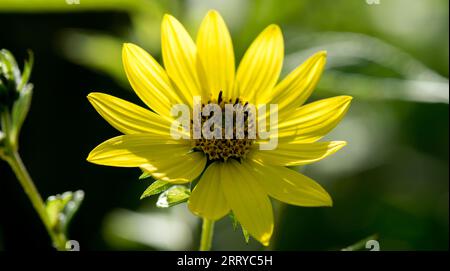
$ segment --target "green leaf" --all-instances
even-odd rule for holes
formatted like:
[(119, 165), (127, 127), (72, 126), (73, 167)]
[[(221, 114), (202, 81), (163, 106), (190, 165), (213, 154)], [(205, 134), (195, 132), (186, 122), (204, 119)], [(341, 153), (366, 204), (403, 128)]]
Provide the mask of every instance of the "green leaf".
[(189, 199), (190, 195), (190, 189), (185, 186), (181, 185), (174, 185), (160, 195), (156, 204), (156, 206), (162, 208), (166, 208), (174, 206), (181, 203), (185, 202)]
[(247, 230), (242, 227), (242, 224), (241, 226), (242, 232), (244, 236), (244, 238), (247, 244), (248, 244), (250, 236)]
[(46, 205), (46, 210), (49, 218), (50, 224), (52, 228), (57, 228), (59, 225), (59, 220), (58, 218), (61, 211), (63, 207), (61, 200), (59, 199), (58, 195), (54, 196), (50, 196), (47, 200)]
[(46, 202), (46, 209), (50, 222), (52, 228), (57, 232), (61, 232), (66, 233), (69, 225), (74, 215), (78, 210), (84, 198), (84, 192), (81, 190), (77, 190), (79, 191), (73, 192), (69, 191), (62, 194), (63, 195), (59, 194), (49, 197)]
[(65, 222), (63, 226), (63, 231), (66, 232), (75, 214), (76, 214), (84, 199), (85, 193), (81, 190), (76, 190), (72, 195), (71, 199), (69, 200), (64, 200), (65, 204), (64, 212), (65, 218)]
[[(236, 217), (235, 216), (233, 212), (231, 212), (230, 211), (229, 216), (232, 221), (233, 229), (235, 232), (240, 224)], [(245, 228), (243, 228), (241, 224), (241, 229), (244, 236), (244, 238), (247, 244), (249, 241), (250, 236), (248, 232)]]
[(171, 184), (167, 182), (159, 180), (157, 180), (151, 184), (143, 193), (140, 198), (141, 199), (143, 199), (150, 196), (158, 194), (170, 188)]
[(235, 232), (236, 230), (239, 225), (239, 223), (235, 216), (233, 212), (231, 212), (230, 211), (229, 216), (232, 221), (233, 229)]
[(144, 171), (143, 172), (139, 177), (139, 180), (146, 179), (146, 178), (150, 178), (151, 176), (152, 175), (148, 172)]
[(17, 138), (20, 132), (20, 130), (25, 120), (30, 108), (32, 97), (33, 92), (32, 90), (33, 86), (31, 84), (27, 84), (20, 93), (18, 99), (14, 102), (11, 115), (11, 121), (12, 126), (11, 133), (12, 133), (11, 138), (15, 141), (17, 141)]
[(21, 74), (19, 68), (15, 59), (11, 52), (5, 49), (1, 49), (3, 50), (0, 50), (0, 62), (2, 62), (1, 66), (4, 77), (9, 80), (14, 81), (16, 86), (20, 83)]
[(29, 56), (29, 60), (27, 61), (25, 61), (25, 63), (22, 75), (21, 80), (18, 86), (18, 91), (22, 91), (23, 88), (27, 85), (31, 72), (34, 62), (34, 56), (31, 50), (28, 51)]

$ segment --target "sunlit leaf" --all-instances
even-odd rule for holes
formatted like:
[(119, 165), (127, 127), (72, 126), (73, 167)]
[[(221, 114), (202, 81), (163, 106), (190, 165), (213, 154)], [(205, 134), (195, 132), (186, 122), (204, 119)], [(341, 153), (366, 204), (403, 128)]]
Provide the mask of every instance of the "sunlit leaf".
[(170, 188), (161, 194), (160, 195), (156, 204), (158, 206), (156, 207), (164, 208), (171, 207), (181, 203), (185, 202), (189, 199), (190, 195), (190, 189), (185, 186), (179, 185), (175, 185)]
[(46, 202), (46, 209), (50, 223), (51, 227), (57, 232), (61, 232), (66, 233), (69, 225), (74, 215), (78, 210), (84, 198), (84, 193), (81, 189), (77, 191), (73, 192), (68, 191), (62, 194), (59, 194), (49, 197)]
[(16, 87), (20, 82), (21, 74), (19, 68), (15, 59), (11, 52), (5, 49), (1, 49), (0, 52), (0, 61), (2, 64), (1, 66), (3, 75), (9, 80), (14, 80)]
[(12, 132), (11, 138), (16, 139), (18, 136), (22, 127), (23, 123), (25, 120), (30, 108), (33, 92), (33, 85), (27, 84), (20, 93), (18, 99), (14, 103), (12, 108), (11, 119), (12, 125), (11, 134)]
[(143, 172), (139, 177), (140, 180), (150, 178), (151, 176), (151, 174), (145, 171), (143, 171)]
[(61, 200), (56, 196), (50, 196), (47, 200), (46, 205), (46, 209), (47, 213), (50, 223), (51, 227), (54, 228), (58, 227), (58, 218), (61, 211), (63, 207), (62, 204)]
[(27, 61), (25, 61), (25, 65), (24, 66), (22, 75), (21, 80), (18, 86), (18, 90), (21, 91), (26, 85), (27, 84), (30, 77), (34, 62), (34, 56), (32, 52), (33, 51), (28, 51), (29, 56), (29, 60)]
[(170, 188), (171, 184), (167, 182), (159, 180), (157, 180), (151, 184), (143, 193), (140, 198), (141, 199), (143, 199), (150, 196), (158, 194)]

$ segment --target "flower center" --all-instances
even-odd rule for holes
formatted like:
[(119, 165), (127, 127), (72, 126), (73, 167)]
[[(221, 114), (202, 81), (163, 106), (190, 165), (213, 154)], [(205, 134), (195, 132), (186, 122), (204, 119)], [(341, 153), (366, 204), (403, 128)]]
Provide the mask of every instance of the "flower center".
[[(225, 105), (231, 105), (236, 109), (242, 109), (243, 115), (243, 125), (242, 129), (243, 133), (243, 137), (238, 135), (239, 132), (234, 125), (232, 131), (233, 138), (229, 139), (225, 136), (226, 130), (226, 122), (222, 121), (221, 134), (222, 132), (222, 138), (216, 138), (208, 139), (203, 136), (199, 139), (192, 139), (193, 149), (205, 153), (210, 161), (227, 161), (227, 159), (233, 158), (239, 160), (246, 156), (255, 140), (255, 139), (249, 136), (249, 128), (253, 127), (253, 123), (250, 121), (249, 112), (245, 110), (248, 104), (246, 101), (245, 103), (238, 98), (225, 100), (222, 96), (222, 90), (218, 96), (217, 100), (213, 99), (207, 102), (207, 104), (202, 104), (202, 109), (209, 104), (217, 104), (221, 109), (222, 116), (225, 116)], [(209, 116), (202, 116), (201, 121), (201, 128), (208, 119), (213, 118), (213, 113)], [(233, 111), (233, 119), (232, 123), (237, 124), (237, 113)]]

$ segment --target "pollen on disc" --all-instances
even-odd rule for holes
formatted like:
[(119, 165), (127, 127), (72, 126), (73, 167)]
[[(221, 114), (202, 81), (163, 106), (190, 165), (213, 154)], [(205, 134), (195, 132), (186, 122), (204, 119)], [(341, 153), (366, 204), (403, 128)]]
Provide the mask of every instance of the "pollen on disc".
[[(220, 92), (217, 98), (211, 100), (206, 104), (218, 104), (222, 111), (222, 116), (225, 116), (225, 105), (230, 104), (235, 107), (240, 107), (243, 111), (243, 132), (243, 138), (238, 138), (238, 132), (234, 126), (232, 139), (227, 139), (225, 135), (226, 131), (225, 122), (222, 120), (222, 138), (220, 139), (215, 138), (211, 139), (207, 139), (202, 136), (200, 139), (193, 139), (192, 141), (193, 149), (205, 153), (210, 161), (226, 161), (231, 158), (239, 160), (247, 155), (255, 140), (255, 139), (249, 137), (249, 128), (251, 129), (253, 125), (249, 111), (245, 111), (248, 103), (242, 101), (238, 98), (225, 100), (222, 96), (222, 92)], [(207, 120), (213, 116), (206, 117), (202, 115), (201, 122), (201, 128)], [(236, 123), (237, 117), (235, 112), (233, 112), (233, 123)], [(202, 103), (202, 110), (206, 105)]]

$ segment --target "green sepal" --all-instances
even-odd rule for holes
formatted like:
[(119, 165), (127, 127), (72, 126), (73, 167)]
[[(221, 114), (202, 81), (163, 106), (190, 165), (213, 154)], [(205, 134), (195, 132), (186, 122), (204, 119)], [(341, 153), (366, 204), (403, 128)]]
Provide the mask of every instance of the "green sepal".
[(232, 221), (233, 229), (235, 232), (240, 224), (241, 228), (244, 238), (247, 244), (249, 242), (250, 236), (248, 232), (239, 222), (232, 211), (231, 213), (230, 211), (229, 216)]
[(14, 102), (17, 98), (19, 93), (17, 87), (20, 82), (21, 78), (21, 74), (13, 55), (9, 51), (5, 49), (1, 49), (0, 52), (0, 111), (5, 110), (3, 109), (9, 110)]
[(157, 180), (151, 184), (143, 193), (140, 198), (141, 200), (147, 197), (155, 195), (167, 190), (168, 189), (170, 188), (171, 184), (167, 182), (159, 180)]
[(11, 117), (11, 139), (17, 141), (17, 138), (20, 133), (20, 131), (28, 113), (30, 108), (33, 92), (33, 84), (27, 84), (20, 93), (18, 99), (14, 103), (12, 108)]
[(189, 198), (191, 193), (189, 188), (185, 186), (181, 185), (175, 185), (173, 186), (172, 186), (167, 190), (160, 194), (160, 195), (156, 204), (156, 206), (162, 208), (166, 208), (174, 206), (181, 203), (186, 202)]
[(239, 225), (239, 223), (235, 216), (233, 212), (231, 212), (230, 211), (229, 216), (232, 221), (233, 230), (236, 231), (236, 230)]
[(151, 177), (151, 174), (149, 172), (145, 171), (144, 170), (140, 176), (139, 175), (139, 180), (146, 179)]
[(247, 230), (241, 225), (242, 232), (244, 236), (245, 241), (248, 245), (250, 237), (250, 236)]

